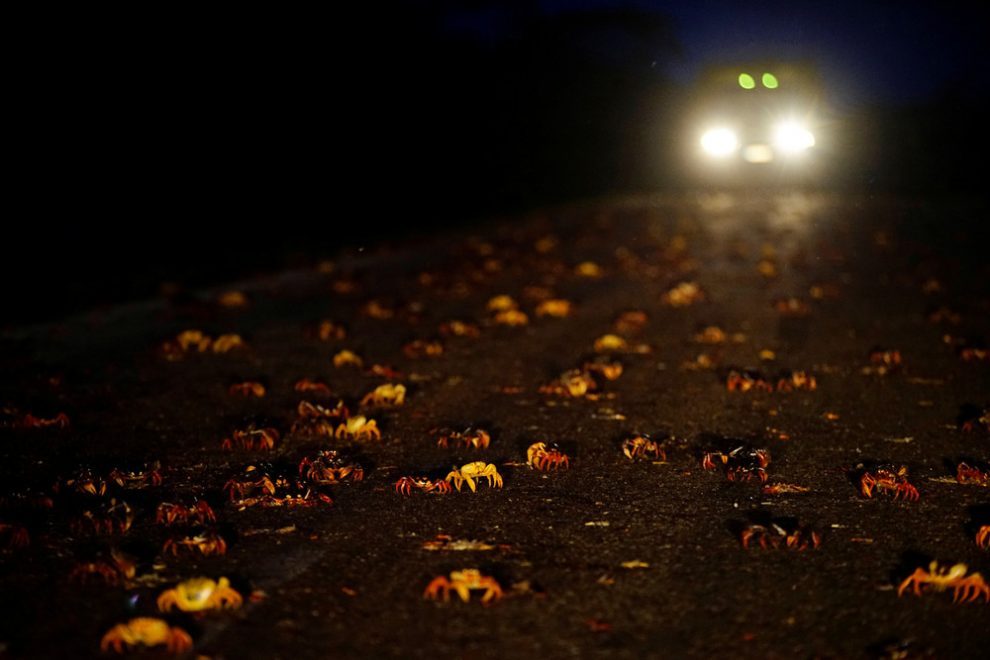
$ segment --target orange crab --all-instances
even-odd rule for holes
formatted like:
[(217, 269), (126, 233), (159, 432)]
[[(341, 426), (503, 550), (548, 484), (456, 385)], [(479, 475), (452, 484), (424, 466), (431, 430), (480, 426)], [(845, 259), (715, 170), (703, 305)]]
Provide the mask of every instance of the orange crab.
[(170, 627), (164, 620), (151, 617), (135, 617), (125, 623), (119, 624), (110, 629), (102, 638), (100, 647), (103, 652), (113, 651), (121, 653), (136, 646), (151, 647), (161, 645), (165, 645), (168, 652), (176, 654), (183, 653), (192, 648), (192, 639), (188, 633), (179, 627)]
[(527, 325), (530, 322), (528, 316), (523, 312), (517, 309), (507, 309), (509, 310), (499, 311), (493, 318), (494, 322), (499, 325), (503, 325), (511, 327), (518, 327)]
[(990, 486), (990, 469), (983, 469), (979, 466), (973, 467), (962, 461), (957, 467), (956, 479), (959, 484), (972, 484), (984, 486)]
[(409, 496), (414, 489), (427, 493), (449, 494), (453, 489), (448, 481), (442, 479), (432, 480), (424, 476), (415, 477), (403, 476), (395, 482), (393, 488), (396, 493)]
[(334, 434), (336, 438), (345, 438), (357, 440), (381, 440), (381, 434), (374, 419), (369, 419), (363, 416), (359, 415), (347, 419), (338, 426)]
[(975, 539), (978, 546), (983, 549), (990, 549), (990, 525), (981, 525), (976, 534)]
[(774, 549), (783, 548), (796, 550), (817, 549), (822, 541), (819, 533), (807, 526), (795, 525), (786, 527), (782, 524), (772, 523), (768, 526), (756, 524), (747, 525), (740, 531), (740, 541), (743, 548), (748, 550), (750, 542), (755, 540), (762, 549)]
[(974, 602), (982, 596), (986, 602), (990, 603), (990, 587), (979, 573), (974, 573), (967, 575), (968, 569), (966, 564), (958, 563), (948, 568), (940, 567), (937, 561), (932, 560), (927, 570), (919, 567), (899, 585), (897, 596), (901, 596), (910, 586), (917, 597), (921, 595), (923, 586), (927, 585), (936, 591), (943, 591), (949, 588), (953, 588), (953, 602)]
[(197, 500), (192, 505), (176, 504), (165, 502), (160, 503), (156, 510), (156, 523), (168, 526), (175, 524), (187, 524), (191, 521), (201, 524), (211, 523), (216, 521), (215, 513), (207, 502), (203, 500)]
[(592, 394), (598, 389), (597, 383), (589, 373), (578, 369), (573, 369), (565, 372), (557, 379), (540, 387), (539, 392), (543, 394), (577, 398)]
[(440, 325), (439, 329), (440, 335), (449, 336), (476, 338), (480, 336), (480, 329), (475, 324), (458, 320), (451, 320)]
[(277, 429), (269, 427), (259, 429), (251, 428), (243, 430), (234, 430), (230, 438), (225, 438), (222, 443), (222, 449), (227, 450), (231, 450), (235, 448), (243, 449), (249, 451), (258, 451), (273, 450), (280, 439), (280, 435)]
[(697, 283), (690, 281), (685, 281), (677, 284), (662, 295), (661, 302), (665, 305), (676, 308), (689, 306), (705, 300), (707, 296)]
[(561, 451), (557, 445), (552, 443), (549, 445), (543, 442), (536, 442), (528, 447), (527, 452), (527, 463), (532, 467), (541, 471), (548, 471), (552, 469), (556, 470), (561, 468), (566, 469), (569, 467), (569, 457)]
[(215, 353), (227, 353), (236, 349), (242, 349), (247, 346), (246, 342), (237, 334), (222, 334), (213, 341), (212, 350)]
[(332, 392), (328, 385), (325, 383), (305, 377), (298, 380), (293, 387), (294, 391), (304, 393), (313, 393), (328, 396), (332, 396)]
[(735, 391), (744, 392), (755, 391), (774, 392), (774, 386), (762, 373), (752, 370), (746, 370), (740, 371), (734, 370), (730, 370), (726, 378), (726, 387), (728, 391)]
[(331, 320), (322, 320), (318, 325), (316, 329), (316, 337), (322, 341), (341, 340), (346, 338), (346, 329), (340, 325)]
[(662, 461), (666, 461), (666, 452), (660, 443), (653, 441), (647, 434), (636, 434), (622, 442), (622, 450), (624, 455), (631, 460), (651, 457), (655, 460)]
[(549, 317), (564, 318), (570, 316), (573, 310), (573, 304), (569, 301), (565, 299), (548, 299), (541, 302), (537, 307), (535, 312), (538, 317), (551, 316)]
[(806, 373), (805, 371), (798, 370), (784, 373), (778, 381), (776, 390), (779, 392), (791, 392), (797, 390), (813, 391), (817, 389), (817, 381), (815, 376)]
[(624, 369), (622, 363), (616, 360), (613, 360), (604, 355), (600, 355), (595, 358), (584, 363), (582, 369), (586, 373), (599, 375), (609, 381), (614, 381), (621, 377)]
[(464, 447), (472, 447), (478, 449), (488, 448), (491, 440), (490, 435), (486, 430), (479, 428), (469, 427), (462, 431), (454, 431), (446, 428), (442, 429), (434, 429), (431, 433), (438, 434), (437, 447), (447, 448), (453, 443), (459, 444)]
[(218, 533), (211, 531), (206, 531), (199, 534), (173, 537), (166, 540), (162, 549), (162, 553), (177, 556), (182, 552), (195, 554), (197, 552), (203, 556), (225, 555), (227, 548), (226, 542)]
[(322, 450), (312, 458), (304, 456), (299, 465), (299, 475), (311, 483), (322, 485), (339, 483), (349, 476), (352, 481), (362, 481), (364, 476), (364, 470), (362, 466), (356, 463), (351, 463), (342, 459), (335, 450)]
[(0, 538), (6, 535), (7, 539), (3, 546), (9, 549), (27, 548), (30, 544), (30, 536), (26, 528), (20, 525), (0, 522)]
[(408, 358), (413, 359), (428, 357), (437, 357), (443, 354), (444, 348), (441, 342), (434, 340), (429, 340), (417, 339), (407, 343), (403, 347), (403, 352)]
[(766, 482), (768, 475), (765, 469), (769, 464), (771, 460), (770, 452), (766, 449), (758, 449), (742, 445), (727, 453), (716, 451), (708, 452), (703, 455), (701, 464), (704, 469), (709, 470), (715, 469), (717, 462), (723, 465), (726, 477), (729, 481), (748, 481), (755, 476), (762, 482)]
[(464, 603), (470, 601), (470, 591), (484, 590), (481, 601), (484, 605), (501, 598), (503, 594), (501, 586), (493, 577), (483, 575), (478, 569), (463, 569), (458, 571), (453, 571), (449, 574), (449, 578), (442, 576), (437, 577), (430, 582), (424, 592), (424, 598), (434, 600), (442, 599), (446, 602), (449, 601), (451, 591), (455, 592)]
[(221, 577), (216, 581), (209, 578), (199, 577), (186, 580), (179, 583), (174, 588), (166, 590), (156, 600), (159, 611), (168, 612), (174, 607), (184, 612), (198, 612), (213, 609), (236, 609), (242, 605), (243, 599), (239, 592), (230, 587), (230, 583), (226, 577)]
[(337, 423), (348, 418), (351, 413), (341, 400), (338, 400), (335, 406), (331, 408), (305, 401), (301, 401), (298, 405), (297, 410), (298, 417), (293, 423), (290, 432), (294, 434), (317, 436), (326, 436), (333, 437)]
[(238, 396), (262, 398), (266, 395), (266, 388), (262, 383), (255, 381), (245, 381), (233, 384), (229, 387), (228, 392), (231, 396)]
[(126, 582), (134, 578), (136, 571), (136, 563), (134, 558), (115, 549), (111, 549), (109, 559), (97, 559), (76, 564), (68, 576), (70, 581), (86, 584), (94, 577), (98, 578), (108, 585), (115, 586), (122, 582)]
[(354, 366), (360, 368), (363, 366), (363, 360), (355, 353), (346, 349), (340, 351), (332, 357), (332, 361), (335, 368), (341, 368), (345, 366)]
[(919, 491), (907, 480), (908, 470), (906, 466), (895, 467), (891, 465), (880, 465), (871, 470), (864, 470), (859, 479), (859, 486), (861, 494), (867, 498), (872, 498), (875, 491), (879, 493), (892, 494), (894, 499), (900, 498), (910, 501), (916, 501), (920, 499)]

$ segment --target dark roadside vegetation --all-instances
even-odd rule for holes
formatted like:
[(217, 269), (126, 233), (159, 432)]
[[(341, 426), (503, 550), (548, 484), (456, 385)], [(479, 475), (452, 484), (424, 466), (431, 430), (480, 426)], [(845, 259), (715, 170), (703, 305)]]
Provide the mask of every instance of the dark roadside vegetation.
[[(87, 18), (84, 29), (70, 16), (40, 28), (24, 59), (25, 93), (16, 100), (28, 127), (15, 187), (26, 201), (8, 215), (2, 271), (5, 325), (54, 319), (91, 308), (173, 293), (314, 262), (337, 252), (415, 237), (555, 203), (629, 192), (695, 189), (699, 183), (683, 177), (682, 128), (690, 90), (663, 76), (664, 65), (682, 55), (673, 23), (657, 13), (603, 9), (546, 16), (520, 9), (509, 24), (467, 26), (442, 2), (425, 7), (392, 7), (386, 16), (346, 10), (317, 23), (240, 16)], [(899, 193), (928, 198), (980, 193), (986, 184), (980, 160), (988, 152), (986, 132), (978, 130), (989, 105), (965, 78), (947, 85), (937, 98), (913, 105), (826, 109), (836, 142), (824, 151), (830, 167), (814, 188), (872, 194)]]

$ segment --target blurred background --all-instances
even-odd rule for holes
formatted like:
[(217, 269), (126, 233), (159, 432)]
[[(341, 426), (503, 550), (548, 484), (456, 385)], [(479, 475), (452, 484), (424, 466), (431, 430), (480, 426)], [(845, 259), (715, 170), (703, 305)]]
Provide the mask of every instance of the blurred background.
[(704, 71), (745, 61), (802, 61), (817, 70), (823, 91), (819, 111), (829, 140), (818, 145), (826, 167), (799, 185), (841, 194), (936, 196), (982, 195), (986, 185), (988, 82), (987, 42), (978, 10), (965, 5), (931, 3), (662, 1), (409, 2), (362, 8), (341, 3), (311, 14), (285, 10), (142, 8), (127, 12), (91, 9), (24, 17), (19, 23), (7, 98), (13, 176), (2, 263), (3, 325), (46, 320), (98, 306), (156, 296), (165, 282), (185, 289), (313, 263), (338, 251), (402, 240), (557, 203), (615, 194), (696, 191), (720, 185), (689, 174), (683, 149)]

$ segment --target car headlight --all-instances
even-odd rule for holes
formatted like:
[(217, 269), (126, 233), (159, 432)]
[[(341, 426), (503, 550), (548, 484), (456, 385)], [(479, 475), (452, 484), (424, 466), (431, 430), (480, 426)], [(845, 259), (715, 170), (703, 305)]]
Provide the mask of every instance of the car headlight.
[(732, 154), (738, 147), (738, 140), (734, 132), (725, 128), (717, 128), (706, 131), (701, 138), (701, 145), (704, 151), (711, 156), (722, 157)]
[(815, 145), (815, 139), (812, 133), (805, 128), (794, 122), (786, 122), (778, 126), (775, 131), (774, 140), (775, 146), (782, 151), (792, 153), (803, 151)]

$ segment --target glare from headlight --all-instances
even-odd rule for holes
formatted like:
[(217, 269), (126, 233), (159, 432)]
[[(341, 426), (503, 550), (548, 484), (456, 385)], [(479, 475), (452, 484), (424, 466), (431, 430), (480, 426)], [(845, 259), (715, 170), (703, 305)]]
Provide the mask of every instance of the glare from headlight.
[(724, 128), (719, 128), (706, 131), (701, 138), (701, 143), (702, 147), (707, 154), (717, 157), (722, 157), (727, 156), (735, 152), (738, 147), (738, 140), (735, 134), (731, 130)]
[(815, 145), (815, 138), (811, 132), (794, 122), (787, 122), (778, 126), (775, 132), (775, 146), (782, 151), (792, 153), (803, 151)]

